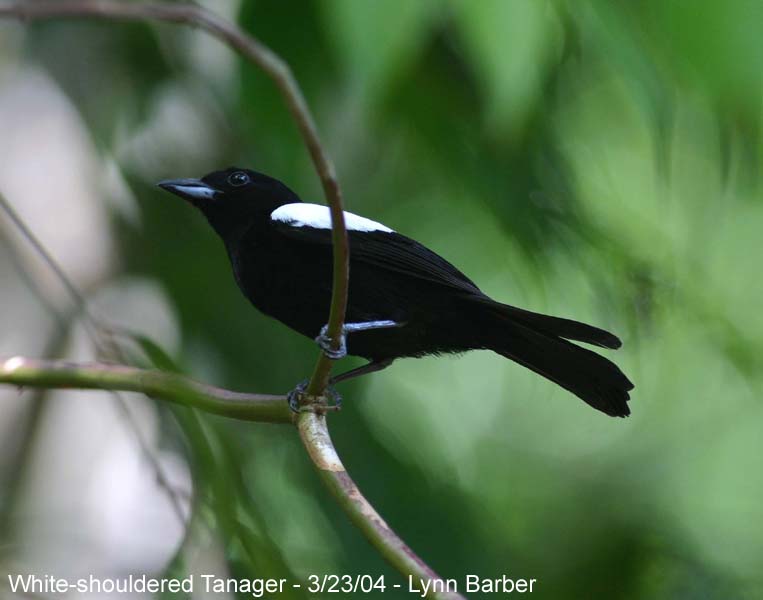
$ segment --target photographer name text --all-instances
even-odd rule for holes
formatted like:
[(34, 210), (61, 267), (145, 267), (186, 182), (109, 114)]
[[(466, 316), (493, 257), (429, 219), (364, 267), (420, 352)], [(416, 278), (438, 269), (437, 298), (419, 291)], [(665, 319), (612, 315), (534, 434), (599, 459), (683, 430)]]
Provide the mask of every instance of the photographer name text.
[(284, 578), (233, 579), (210, 574), (190, 575), (184, 578), (158, 578), (145, 575), (134, 575), (118, 578), (109, 578), (90, 576), (69, 579), (52, 575), (8, 574), (8, 586), (12, 593), (28, 595), (48, 595), (78, 593), (82, 594), (189, 593), (201, 591), (207, 594), (249, 594), (255, 598), (284, 593), (288, 589), (303, 589), (312, 594), (363, 594), (375, 592), (403, 591), (421, 598), (434, 593), (522, 594), (533, 592), (538, 579), (512, 578), (504, 574), (498, 577), (485, 577), (469, 574), (460, 579), (431, 579), (408, 576), (406, 583), (389, 583), (384, 575), (341, 575), (337, 574), (309, 575), (302, 581), (297, 582)]

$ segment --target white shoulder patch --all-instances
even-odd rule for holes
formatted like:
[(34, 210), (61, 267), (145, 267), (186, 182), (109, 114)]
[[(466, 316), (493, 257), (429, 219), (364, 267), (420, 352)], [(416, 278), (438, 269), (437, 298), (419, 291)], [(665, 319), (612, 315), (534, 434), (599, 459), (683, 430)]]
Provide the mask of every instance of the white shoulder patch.
[[(271, 213), (271, 220), (280, 222), (295, 227), (310, 227), (320, 229), (331, 229), (331, 223), (330, 212), (328, 206), (305, 203), (294, 203), (281, 206)], [(392, 233), (393, 230), (375, 221), (345, 211), (344, 214), (347, 230), (366, 232), (378, 231)]]

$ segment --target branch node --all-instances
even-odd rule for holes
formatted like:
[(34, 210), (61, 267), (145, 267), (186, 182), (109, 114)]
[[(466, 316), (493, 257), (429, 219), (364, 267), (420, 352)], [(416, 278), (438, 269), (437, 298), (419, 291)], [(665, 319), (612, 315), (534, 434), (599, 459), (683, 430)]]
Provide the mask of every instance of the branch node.
[[(337, 411), (341, 410), (342, 398), (340, 394), (331, 386), (326, 387), (322, 392), (317, 393), (312, 393), (309, 389), (309, 380), (305, 379), (296, 386), (292, 391), (287, 394), (288, 403), (291, 410), (295, 413), (310, 412), (324, 416), (328, 412)], [(329, 404), (329, 400), (333, 400), (333, 404)]]

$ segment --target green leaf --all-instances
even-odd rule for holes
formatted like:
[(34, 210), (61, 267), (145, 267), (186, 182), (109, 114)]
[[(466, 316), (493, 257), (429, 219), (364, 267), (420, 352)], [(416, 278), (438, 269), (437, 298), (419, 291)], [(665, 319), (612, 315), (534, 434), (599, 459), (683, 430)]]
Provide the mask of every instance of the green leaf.
[(168, 353), (155, 342), (145, 335), (133, 331), (125, 330), (120, 332), (135, 342), (145, 354), (151, 364), (156, 368), (161, 370), (181, 374), (183, 370)]

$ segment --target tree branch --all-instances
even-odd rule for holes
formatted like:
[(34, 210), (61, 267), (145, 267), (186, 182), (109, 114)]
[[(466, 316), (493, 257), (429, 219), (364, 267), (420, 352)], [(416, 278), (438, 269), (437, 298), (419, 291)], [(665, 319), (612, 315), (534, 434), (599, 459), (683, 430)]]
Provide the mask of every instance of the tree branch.
[[(15, 18), (28, 21), (36, 20), (86, 18), (132, 21), (154, 21), (198, 27), (235, 50), (265, 72), (276, 85), (297, 125), (321, 181), (325, 196), (330, 208), (332, 222), (333, 262), (333, 286), (331, 306), (328, 318), (328, 334), (334, 341), (337, 350), (346, 311), (349, 269), (349, 253), (346, 228), (344, 220), (341, 190), (337, 180), (334, 167), (320, 141), (312, 114), (288, 64), (264, 44), (235, 25), (196, 5), (79, 0), (36, 0), (32, 2), (14, 2), (0, 4), (0, 18)], [(307, 389), (309, 395), (317, 396), (326, 388), (333, 363), (321, 353)]]
[[(333, 252), (333, 286), (327, 333), (338, 347), (346, 310), (349, 275), (349, 249), (343, 211), (341, 191), (332, 164), (320, 142), (315, 124), (303, 95), (287, 63), (254, 37), (210, 12), (194, 5), (73, 0), (0, 3), (0, 16), (28, 20), (63, 18), (96, 18), (108, 20), (159, 21), (198, 27), (229, 46), (260, 68), (273, 80), (297, 125), (317, 171), (331, 212)], [(0, 383), (53, 388), (71, 387), (134, 391), (238, 419), (285, 423), (292, 420), (283, 397), (236, 393), (196, 382), (177, 375), (122, 366), (99, 364), (82, 365), (55, 361), (40, 361), (15, 357), (0, 363)], [(353, 522), (381, 554), (400, 572), (425, 581), (440, 579), (388, 526), (362, 495), (345, 470), (331, 442), (324, 414), (308, 411), (297, 416), (297, 423), (303, 443), (323, 480)], [(332, 362), (321, 353), (307, 389), (307, 396), (317, 396), (323, 392), (329, 380)], [(427, 597), (455, 600), (462, 597), (457, 594), (430, 592)]]
[[(418, 582), (431, 582), (441, 579), (387, 524), (375, 509), (366, 499), (349, 475), (336, 452), (325, 424), (325, 415), (314, 414), (312, 419), (298, 419), (298, 426), (300, 435), (323, 481), (354, 524), (389, 563), (401, 573), (411, 577), (418, 588), (425, 587)], [(425, 597), (447, 600), (464, 600), (460, 594), (449, 592), (430, 592)]]
[[(0, 360), (0, 383), (26, 387), (53, 389), (117, 390), (142, 393), (160, 399), (219, 415), (242, 420), (277, 423), (291, 423), (294, 419), (284, 396), (240, 393), (197, 382), (185, 377), (165, 372), (104, 363), (76, 363), (58, 360), (39, 360), (16, 356)], [(413, 577), (415, 583), (442, 579), (399, 538), (362, 494), (346, 471), (333, 445), (326, 426), (325, 416), (315, 413), (301, 413), (297, 423), (301, 439), (321, 478), (354, 524), (389, 563), (401, 573)], [(430, 593), (431, 598), (454, 600), (461, 598), (457, 593)]]
[(174, 403), (196, 408), (211, 413), (241, 420), (280, 423), (292, 423), (293, 417), (284, 396), (240, 393), (200, 383), (184, 377), (163, 371), (147, 370), (115, 364), (95, 363), (78, 363), (56, 360), (39, 360), (15, 356), (0, 360), (0, 383), (11, 384), (23, 387), (106, 390), (138, 392)]

